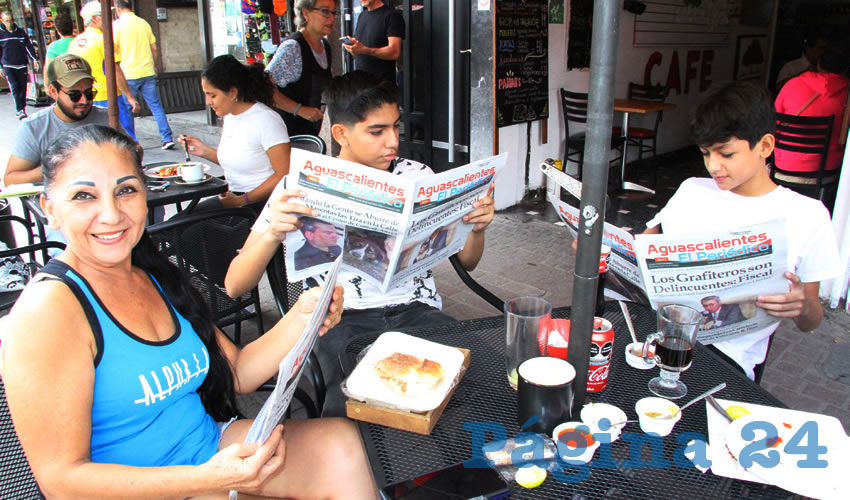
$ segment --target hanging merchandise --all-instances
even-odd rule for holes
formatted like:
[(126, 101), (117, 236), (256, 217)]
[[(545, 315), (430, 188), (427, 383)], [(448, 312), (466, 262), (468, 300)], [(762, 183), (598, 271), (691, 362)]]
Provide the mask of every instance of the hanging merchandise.
[(277, 16), (281, 17), (285, 15), (287, 11), (287, 0), (273, 0), (274, 4), (274, 12)]
[(241, 11), (246, 14), (250, 15), (256, 13), (258, 8), (258, 3), (254, 0), (241, 0)]

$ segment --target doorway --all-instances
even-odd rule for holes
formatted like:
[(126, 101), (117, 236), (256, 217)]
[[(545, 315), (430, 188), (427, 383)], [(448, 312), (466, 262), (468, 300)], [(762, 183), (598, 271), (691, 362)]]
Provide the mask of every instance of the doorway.
[[(436, 173), (469, 163), (470, 125), (470, 15), (472, 2), (464, 0), (400, 0), (406, 27), (406, 34), (398, 79), (402, 93), (402, 130), (400, 136), (400, 156), (428, 164)], [(449, 58), (450, 33), (453, 35), (453, 58)], [(453, 156), (449, 154), (449, 142), (454, 144)], [(453, 105), (450, 106), (450, 92), (453, 93)], [(450, 82), (451, 63), (455, 64)], [(454, 10), (450, 11), (450, 4), (454, 4)]]

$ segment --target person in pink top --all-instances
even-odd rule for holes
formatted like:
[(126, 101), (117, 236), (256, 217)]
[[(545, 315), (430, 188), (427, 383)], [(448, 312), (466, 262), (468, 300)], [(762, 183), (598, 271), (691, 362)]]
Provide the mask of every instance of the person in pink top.
[[(848, 87), (850, 83), (847, 73), (850, 68), (850, 53), (836, 46), (830, 46), (825, 51), (818, 65), (818, 71), (809, 71), (789, 80), (780, 92), (775, 102), (776, 111), (785, 114), (804, 116), (822, 116), (831, 115), (835, 118), (827, 156), (826, 170), (838, 169), (841, 165), (843, 158), (845, 136), (841, 135), (842, 123), (848, 100)], [(776, 165), (783, 170), (802, 172), (809, 172), (818, 170), (820, 163), (820, 155), (808, 153), (800, 153), (776, 149), (775, 154)]]

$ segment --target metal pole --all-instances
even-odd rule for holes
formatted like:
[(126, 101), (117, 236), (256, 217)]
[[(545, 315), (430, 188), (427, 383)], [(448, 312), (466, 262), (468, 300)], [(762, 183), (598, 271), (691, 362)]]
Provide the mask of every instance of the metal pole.
[(573, 417), (578, 416), (585, 399), (598, 273), (608, 175), (611, 128), (613, 117), (613, 101), (619, 28), (619, 10), (622, 3), (618, 0), (597, 0), (594, 4), (591, 61), (587, 129), (587, 139), (584, 152), (585, 164), (581, 199), (577, 256), (575, 268), (571, 322), (570, 348), (568, 352), (568, 360), (576, 369), (573, 410)]
[(114, 56), (114, 42), (112, 30), (112, 0), (102, 0), (101, 4), (102, 8), (101, 22), (104, 41), (104, 52), (105, 72), (107, 88), (108, 112), (109, 126), (120, 131), (120, 124), (118, 107), (115, 63)]

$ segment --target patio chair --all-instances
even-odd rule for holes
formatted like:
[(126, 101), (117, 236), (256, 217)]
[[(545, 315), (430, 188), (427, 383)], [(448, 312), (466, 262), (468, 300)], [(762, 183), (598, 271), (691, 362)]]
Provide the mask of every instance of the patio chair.
[[(581, 132), (571, 135), (569, 129), (570, 122), (585, 124), (587, 123), (588, 94), (569, 91), (562, 88), (560, 91), (561, 101), (565, 122), (565, 150), (563, 163), (566, 170), (568, 160), (577, 163), (578, 170), (577, 178), (582, 179), (584, 152), (586, 138), (586, 132)], [(622, 156), (624, 138), (612, 128), (610, 143), (610, 149), (619, 151)], [(621, 156), (610, 161), (615, 162), (620, 161)]]
[(801, 116), (777, 113), (777, 124), (775, 148), (791, 152), (817, 154), (821, 155), (818, 171), (802, 172), (783, 169), (783, 165), (774, 164), (770, 172), (770, 177), (775, 183), (786, 187), (806, 196), (824, 201), (828, 189), (837, 188), (840, 175), (840, 169), (826, 171), (826, 162), (834, 120), (834, 116)]
[(325, 155), (327, 147), (324, 141), (317, 136), (309, 135), (295, 135), (290, 137), (290, 147), (295, 148), (302, 149)]
[(0, 498), (6, 499), (17, 498), (44, 498), (34, 477), (15, 430), (8, 407), (5, 391), (5, 387), (0, 377), (0, 457), (2, 457), (2, 465), (0, 465)]
[(31, 225), (23, 218), (12, 215), (1, 215), (0, 224), (8, 223), (13, 225), (18, 224), (24, 227), (27, 232), (28, 244), (5, 249), (0, 248), (0, 283), (9, 288), (0, 289), (0, 313), (5, 314), (14, 304), (20, 295), (22, 288), (37, 271), (51, 258), (49, 254), (49, 249), (64, 250), (65, 244), (54, 241), (50, 241), (35, 243)]
[[(244, 244), (256, 217), (255, 213), (250, 209), (242, 207), (210, 210), (176, 216), (165, 222), (148, 227), (148, 232), (161, 252), (184, 273), (205, 299), (213, 314), (213, 319), (219, 328), (233, 325), (234, 343), (241, 344), (241, 322), (248, 319), (256, 319), (259, 332), (264, 332), (258, 288), (254, 287), (251, 291), (236, 299), (229, 297), (224, 286), (225, 277), (230, 263)], [(245, 309), (253, 304), (254, 310)]]
[[(654, 158), (657, 153), (656, 147), (658, 131), (663, 115), (663, 111), (657, 111), (654, 126), (653, 128), (629, 127), (628, 134), (628, 145), (638, 146), (638, 159), (640, 162), (643, 153), (651, 153)], [(668, 94), (668, 87), (661, 85), (655, 86), (641, 85), (630, 81), (628, 91), (628, 98), (634, 100), (664, 103)], [(614, 130), (620, 130), (618, 127)], [(644, 144), (646, 142), (650, 144)]]

